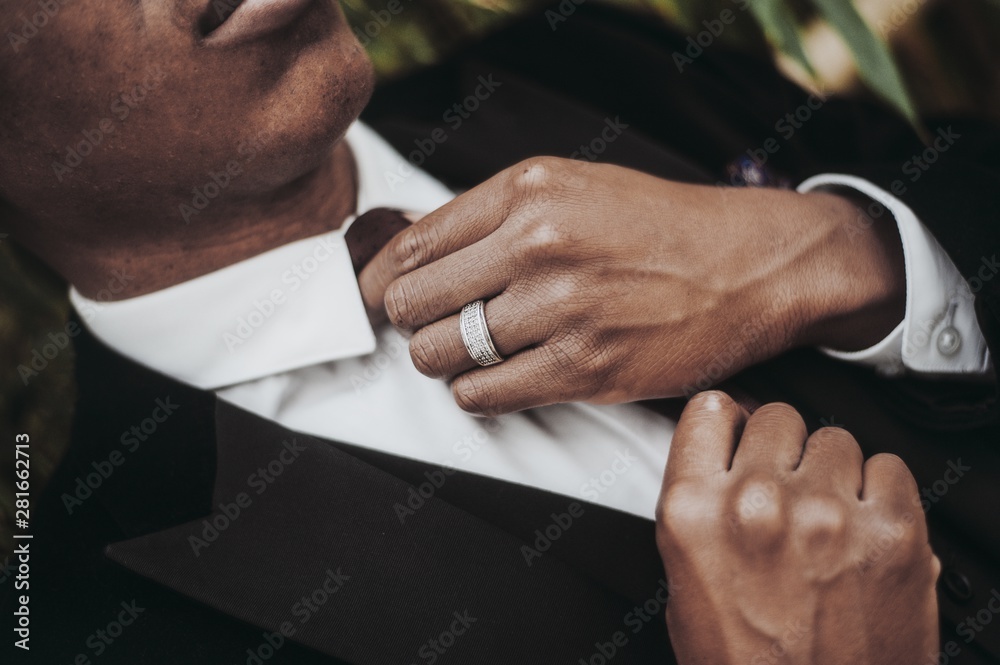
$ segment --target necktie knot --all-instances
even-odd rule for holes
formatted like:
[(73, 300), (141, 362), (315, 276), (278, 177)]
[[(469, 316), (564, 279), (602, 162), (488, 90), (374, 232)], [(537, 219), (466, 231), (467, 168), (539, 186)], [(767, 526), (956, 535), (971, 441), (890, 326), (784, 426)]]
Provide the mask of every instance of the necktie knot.
[(355, 273), (359, 275), (362, 270), (374, 257), (395, 235), (409, 226), (410, 222), (400, 210), (387, 208), (375, 208), (359, 215), (345, 234), (345, 241), (348, 247)]

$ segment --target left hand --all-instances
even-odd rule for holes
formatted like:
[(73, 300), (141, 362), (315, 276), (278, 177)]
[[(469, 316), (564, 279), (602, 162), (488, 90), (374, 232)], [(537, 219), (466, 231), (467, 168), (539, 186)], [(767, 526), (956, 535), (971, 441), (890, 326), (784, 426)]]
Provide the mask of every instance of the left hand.
[(787, 404), (767, 404), (750, 415), (724, 393), (705, 392), (690, 401), (675, 429), (657, 513), (657, 541), (672, 590), (665, 615), (677, 663), (816, 665), (860, 664), (903, 665), (932, 662), (939, 652), (938, 611), (935, 584), (942, 566), (929, 545), (927, 526), (916, 482), (903, 462), (895, 455), (879, 454), (865, 462), (857, 441), (845, 430), (827, 427), (809, 435), (801, 417)]
[[(674, 183), (620, 167), (538, 157), (516, 165), (436, 211), (394, 238), (360, 275), (361, 291), (370, 309), (384, 306), (393, 325), (414, 332), (409, 350), (417, 369), (428, 376), (451, 379), (455, 400), (466, 411), (492, 415), (563, 401), (621, 402), (694, 392), (797, 345), (818, 344), (862, 348), (886, 335), (902, 317), (903, 276), (898, 237), (891, 222), (888, 241), (870, 224), (847, 229), (863, 213), (847, 200), (828, 193), (802, 194), (779, 190), (735, 189)], [(486, 298), (486, 321), (504, 363), (481, 369), (468, 355), (459, 332), (458, 313), (467, 302)]]

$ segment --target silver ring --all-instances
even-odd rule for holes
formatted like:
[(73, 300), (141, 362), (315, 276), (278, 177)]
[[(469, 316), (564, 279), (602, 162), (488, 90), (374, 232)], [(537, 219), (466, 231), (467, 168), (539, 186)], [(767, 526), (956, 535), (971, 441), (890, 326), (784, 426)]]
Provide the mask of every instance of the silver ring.
[(485, 317), (484, 302), (481, 298), (466, 305), (462, 309), (460, 319), (460, 330), (463, 342), (470, 356), (481, 366), (488, 366), (500, 363), (504, 360), (499, 354), (491, 338)]

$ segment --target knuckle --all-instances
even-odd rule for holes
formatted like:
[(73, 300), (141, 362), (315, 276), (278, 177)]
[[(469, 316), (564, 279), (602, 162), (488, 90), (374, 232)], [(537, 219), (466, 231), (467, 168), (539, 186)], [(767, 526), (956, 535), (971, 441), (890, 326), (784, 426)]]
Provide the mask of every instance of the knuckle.
[(786, 518), (780, 486), (774, 480), (758, 475), (751, 475), (738, 484), (728, 507), (734, 523), (754, 532), (760, 536), (778, 536), (786, 532)]
[(779, 402), (773, 402), (765, 405), (757, 409), (751, 417), (751, 420), (764, 421), (770, 423), (786, 425), (801, 425), (804, 429), (804, 422), (796, 409), (787, 403)]
[(943, 567), (940, 558), (937, 556), (932, 554), (930, 558), (931, 578), (936, 582), (940, 577)]
[(444, 345), (440, 335), (435, 332), (427, 332), (423, 330), (415, 334), (410, 343), (410, 356), (415, 367), (421, 374), (433, 378), (438, 378), (444, 376), (445, 368)]
[(824, 427), (814, 432), (810, 437), (810, 443), (822, 447), (834, 449), (838, 453), (844, 454), (851, 453), (857, 453), (857, 456), (861, 457), (861, 449), (854, 436), (844, 429), (837, 427)]
[(420, 267), (426, 263), (430, 248), (433, 244), (434, 226), (416, 224), (393, 238), (392, 256), (401, 273), (407, 273)]
[(570, 275), (559, 275), (547, 280), (543, 286), (545, 302), (557, 306), (563, 317), (566, 312), (579, 313), (579, 309), (586, 304), (582, 285), (577, 277)]
[(849, 523), (847, 511), (843, 501), (831, 496), (812, 496), (801, 500), (797, 503), (794, 512), (795, 533), (797, 538), (809, 548), (813, 549), (825, 547), (831, 544), (842, 542), (846, 535)]
[(873, 475), (878, 475), (878, 482), (885, 485), (889, 494), (880, 501), (883, 510), (898, 510), (902, 507), (909, 506), (919, 506), (921, 501), (920, 491), (913, 475), (906, 463), (897, 455), (889, 453), (880, 453), (871, 457), (864, 466), (865, 483), (873, 482)]
[(681, 416), (681, 421), (689, 424), (706, 423), (720, 423), (733, 422), (742, 412), (741, 407), (726, 393), (719, 391), (704, 391), (694, 395), (685, 406)]
[(896, 477), (902, 480), (912, 479), (912, 475), (906, 463), (897, 455), (890, 453), (880, 453), (871, 457), (869, 462), (878, 466), (884, 466), (892, 468), (897, 473)]
[(554, 157), (540, 156), (524, 160), (512, 168), (512, 184), (519, 191), (529, 194), (535, 194), (550, 187), (558, 177), (557, 173), (561, 169), (563, 160)]
[(695, 408), (702, 409), (721, 410), (735, 406), (735, 403), (728, 394), (720, 390), (706, 390), (696, 394), (689, 400), (688, 405)]
[(564, 382), (572, 386), (574, 400), (588, 400), (597, 395), (613, 375), (613, 369), (608, 359), (602, 350), (603, 346), (591, 335), (579, 333), (565, 335), (551, 346), (552, 368)]
[(835, 427), (824, 427), (812, 434), (809, 438), (806, 445), (812, 454), (819, 454), (823, 460), (842, 467), (853, 466), (860, 471), (864, 460), (862, 451), (856, 440), (850, 433), (843, 429)]
[(412, 319), (413, 305), (412, 298), (412, 294), (406, 286), (405, 281), (399, 280), (388, 287), (386, 292), (384, 302), (386, 312), (391, 323), (398, 328), (408, 328)]
[(915, 537), (921, 532), (921, 528), (925, 523), (923, 512), (896, 510), (889, 509), (876, 512), (866, 523), (866, 529), (869, 535), (883, 533), (892, 533), (899, 539)]
[(561, 247), (566, 239), (564, 235), (563, 226), (556, 221), (547, 216), (543, 217), (533, 217), (522, 223), (519, 236), (519, 243), (528, 254), (539, 254), (547, 256), (553, 253), (553, 249)]
[(489, 416), (499, 415), (499, 406), (495, 397), (485, 386), (481, 380), (475, 375), (465, 375), (453, 382), (452, 388), (453, 396), (457, 405), (464, 411), (473, 414)]
[(919, 518), (912, 513), (901, 515), (885, 515), (875, 516), (867, 520), (862, 529), (860, 537), (865, 546), (860, 555), (860, 567), (864, 572), (877, 565), (887, 571), (905, 570), (910, 571), (915, 561), (925, 557), (930, 550), (922, 525), (922, 512)]
[(806, 424), (795, 408), (783, 402), (773, 402), (763, 406), (756, 410), (747, 422), (747, 428), (759, 427), (766, 431), (779, 432), (789, 432), (794, 431), (801, 432), (802, 440), (806, 440)]
[(698, 489), (690, 482), (679, 481), (672, 484), (665, 490), (656, 512), (657, 538), (661, 548), (666, 545), (685, 541), (698, 536), (718, 524), (721, 518), (721, 512), (718, 502)]

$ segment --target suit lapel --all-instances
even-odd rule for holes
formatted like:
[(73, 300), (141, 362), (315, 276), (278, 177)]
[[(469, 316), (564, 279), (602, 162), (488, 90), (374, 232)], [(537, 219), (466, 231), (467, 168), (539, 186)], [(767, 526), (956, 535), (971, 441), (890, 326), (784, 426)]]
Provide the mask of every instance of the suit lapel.
[[(216, 421), (218, 462), (211, 515), (107, 547), (109, 559), (220, 611), (348, 662), (377, 663), (414, 661), (431, 638), (452, 631), (446, 662), (571, 662), (588, 657), (598, 643), (612, 640), (615, 632), (630, 633), (626, 648), (617, 647), (617, 662), (647, 662), (668, 657), (660, 617), (633, 635), (625, 621), (633, 605), (546, 551), (527, 562), (524, 541), (434, 496), (402, 521), (395, 506), (407, 502), (411, 485), (350, 455), (327, 442), (294, 433), (225, 404), (219, 404)], [(576, 527), (564, 520), (560, 529), (567, 535)], [(583, 524), (590, 506), (576, 520)]]
[(669, 649), (661, 616), (664, 593), (651, 522), (585, 503), (512, 484), (463, 473), (450, 474), (420, 506), (413, 507), (434, 467), (294, 433), (126, 360), (84, 333), (77, 341), (80, 400), (73, 448), (65, 472), (76, 477), (129, 441), (135, 425), (144, 438), (97, 491), (97, 504), (119, 527), (104, 555), (127, 569), (216, 610), (339, 659), (354, 663), (421, 662), (436, 649), (430, 639), (451, 643), (440, 662), (586, 662), (600, 644), (616, 650), (615, 662), (669, 662)]

